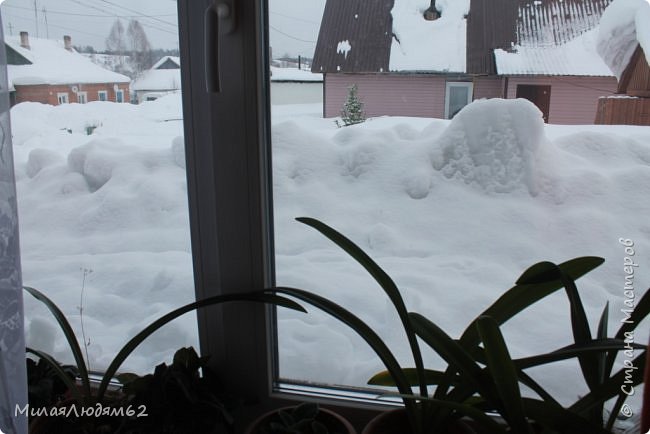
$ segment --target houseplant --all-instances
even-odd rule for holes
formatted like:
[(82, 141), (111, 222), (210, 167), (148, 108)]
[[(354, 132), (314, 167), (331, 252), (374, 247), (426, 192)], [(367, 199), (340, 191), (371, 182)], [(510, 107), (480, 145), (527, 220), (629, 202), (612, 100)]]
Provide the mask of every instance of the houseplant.
[[(300, 311), (305, 310), (295, 302), (282, 296), (260, 292), (241, 294), (230, 294), (211, 297), (184, 305), (158, 318), (128, 341), (120, 350), (109, 365), (103, 375), (99, 385), (95, 390), (91, 385), (88, 369), (76, 336), (70, 324), (63, 313), (53, 301), (40, 291), (30, 287), (24, 287), (25, 291), (44, 304), (52, 313), (63, 332), (74, 357), (79, 385), (66, 372), (56, 360), (46, 353), (33, 349), (27, 351), (43, 360), (51, 367), (67, 388), (70, 399), (62, 404), (70, 406), (78, 405), (87, 408), (94, 406), (98, 408), (107, 408), (115, 402), (110, 397), (108, 391), (110, 383), (114, 378), (125, 359), (149, 336), (169, 322), (186, 313), (200, 308), (228, 302), (245, 301), (268, 303)], [(62, 418), (56, 418), (47, 417), (37, 419), (30, 430), (48, 433), (82, 432), (87, 433), (104, 432), (108, 429), (114, 429), (114, 425), (120, 422), (113, 419), (86, 417), (80, 417), (73, 421)], [(60, 424), (55, 428), (52, 424)]]
[[(511, 430), (524, 433), (532, 429), (531, 422), (550, 432), (580, 432), (609, 433), (611, 420), (603, 424), (601, 407), (609, 399), (620, 395), (620, 385), (625, 374), (622, 370), (610, 376), (616, 352), (626, 348), (625, 332), (633, 329), (650, 311), (650, 296), (647, 291), (636, 307), (632, 324), (624, 324), (614, 338), (606, 339), (606, 314), (601, 318), (599, 332), (595, 339), (591, 337), (586, 317), (574, 281), (603, 263), (602, 258), (588, 257), (577, 258), (558, 265), (547, 262), (535, 264), (523, 273), (514, 287), (507, 291), (468, 326), (459, 340), (454, 340), (432, 322), (418, 314), (408, 312), (399, 290), (393, 281), (370, 257), (351, 241), (322, 222), (308, 218), (298, 218), (301, 222), (318, 230), (362, 265), (372, 276), (388, 296), (400, 319), (415, 362), (415, 368), (402, 368), (386, 345), (370, 327), (355, 315), (324, 297), (300, 289), (283, 287), (273, 288), (272, 292), (293, 296), (317, 307), (348, 325), (369, 344), (387, 368), (369, 380), (371, 384), (396, 387), (404, 403), (403, 420), (407, 422), (413, 434), (432, 433), (458, 426), (460, 418), (471, 418), (476, 427), (492, 432), (506, 432), (506, 427), (488, 415), (496, 411)], [(561, 288), (565, 288), (569, 299), (574, 343), (549, 353), (516, 360), (511, 359), (498, 327), (518, 313)], [(570, 358), (577, 358), (591, 391), (569, 408), (564, 408), (546, 391), (523, 371), (528, 368)], [(418, 336), (449, 364), (445, 371), (426, 370), (423, 365)], [(521, 382), (538, 394), (539, 398), (522, 398), (518, 388)], [(635, 385), (643, 380), (636, 373), (630, 379)], [(643, 363), (646, 355), (644, 350), (634, 363)], [(428, 393), (428, 385), (437, 385), (433, 396)], [(594, 378), (592, 363), (597, 365), (598, 378)], [(412, 387), (417, 387), (418, 393), (413, 392)]]
[(356, 432), (349, 422), (336, 413), (319, 407), (317, 403), (302, 403), (294, 407), (287, 407), (271, 411), (261, 416), (252, 423), (247, 429), (245, 434), (356, 434)]

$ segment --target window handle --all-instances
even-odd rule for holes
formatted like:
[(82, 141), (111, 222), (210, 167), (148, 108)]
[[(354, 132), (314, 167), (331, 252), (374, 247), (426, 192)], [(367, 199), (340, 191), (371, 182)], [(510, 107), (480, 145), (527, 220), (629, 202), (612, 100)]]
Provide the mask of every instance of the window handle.
[(221, 91), (220, 68), (221, 36), (234, 32), (235, 24), (234, 3), (227, 0), (216, 0), (206, 9), (204, 25), (205, 43), (205, 68), (206, 90), (210, 93), (218, 93)]

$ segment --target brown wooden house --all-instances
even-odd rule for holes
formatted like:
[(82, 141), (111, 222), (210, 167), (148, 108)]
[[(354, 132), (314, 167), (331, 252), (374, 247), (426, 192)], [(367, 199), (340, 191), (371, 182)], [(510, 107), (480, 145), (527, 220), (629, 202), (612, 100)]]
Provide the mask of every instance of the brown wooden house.
[(619, 124), (642, 125), (650, 125), (650, 66), (647, 58), (640, 44), (637, 45), (630, 60), (622, 73), (618, 84), (617, 95), (600, 99), (596, 117), (596, 124)]
[[(472, 100), (482, 98), (527, 98), (537, 105), (547, 122), (559, 124), (592, 124), (599, 97), (616, 93), (616, 79), (596, 52), (594, 39), (600, 16), (611, 0), (458, 0), (446, 3), (446, 8), (439, 8), (434, 1), (421, 1), (419, 16), (407, 16), (399, 0), (327, 0), (311, 71), (324, 74), (324, 117), (338, 116), (347, 95), (347, 88), (355, 83), (368, 116), (390, 115), (450, 118)], [(429, 10), (435, 10), (439, 13), (425, 18)], [(429, 29), (430, 33), (418, 32), (418, 27)]]

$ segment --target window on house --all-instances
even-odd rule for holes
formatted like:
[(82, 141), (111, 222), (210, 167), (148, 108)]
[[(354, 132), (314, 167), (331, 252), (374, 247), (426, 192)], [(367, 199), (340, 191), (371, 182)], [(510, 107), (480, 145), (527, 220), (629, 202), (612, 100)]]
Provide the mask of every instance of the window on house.
[(67, 92), (58, 92), (57, 95), (58, 104), (65, 104), (69, 103), (69, 96)]
[(102, 91), (98, 91), (98, 100), (101, 101), (107, 101), (107, 91), (103, 90)]
[(86, 104), (87, 102), (87, 92), (85, 91), (79, 91), (76, 93), (77, 97), (77, 102), (80, 104)]
[(473, 82), (447, 82), (445, 92), (445, 118), (450, 119), (454, 117), (460, 110), (472, 101)]
[(120, 103), (124, 102), (124, 91), (120, 89), (116, 91), (116, 102)]

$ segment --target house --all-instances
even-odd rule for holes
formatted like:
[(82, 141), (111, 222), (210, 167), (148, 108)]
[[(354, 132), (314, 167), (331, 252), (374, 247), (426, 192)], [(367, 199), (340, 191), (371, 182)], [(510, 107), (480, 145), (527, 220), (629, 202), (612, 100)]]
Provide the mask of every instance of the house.
[(142, 75), (136, 78), (131, 85), (134, 98), (137, 103), (154, 100), (169, 93), (180, 91), (181, 87), (180, 64), (180, 58), (172, 56), (164, 56), (148, 70), (143, 72)]
[(84, 103), (92, 101), (129, 102), (129, 77), (101, 68), (74, 50), (69, 36), (64, 36), (62, 43), (56, 41), (29, 37), (28, 32), (21, 32), (19, 37), (10, 37), (5, 40), (8, 68), (8, 80), (11, 92), (11, 105), (22, 102), (31, 101), (54, 105), (69, 103)]
[(324, 117), (338, 116), (350, 86), (356, 83), (367, 116), (391, 115), (450, 118), (472, 100), (480, 98), (527, 98), (538, 106), (547, 122), (563, 124), (593, 123), (598, 98), (616, 92), (616, 79), (596, 52), (595, 43), (599, 18), (610, 0), (462, 0), (451, 2), (420, 0), (370, 0), (362, 1), (327, 0), (311, 71), (324, 73)]
[(640, 0), (634, 0), (623, 3), (617, 0), (603, 13), (598, 42), (598, 51), (618, 79), (618, 85), (616, 95), (600, 99), (595, 123), (602, 124), (621, 124), (650, 125), (650, 72), (649, 57), (646, 53), (650, 50), (650, 3)]

